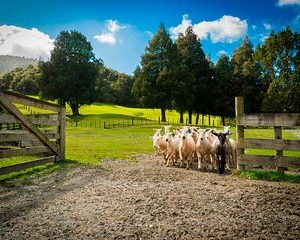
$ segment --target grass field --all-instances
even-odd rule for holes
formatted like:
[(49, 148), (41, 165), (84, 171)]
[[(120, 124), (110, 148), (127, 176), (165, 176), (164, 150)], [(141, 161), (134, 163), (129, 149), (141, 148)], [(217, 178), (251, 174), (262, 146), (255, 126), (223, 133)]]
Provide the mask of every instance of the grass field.
[[(67, 160), (59, 164), (49, 164), (20, 172), (0, 176), (0, 180), (15, 178), (16, 176), (25, 178), (37, 174), (42, 174), (53, 171), (59, 168), (68, 167), (80, 164), (97, 164), (106, 159), (121, 159), (132, 160), (134, 155), (153, 152), (152, 143), (150, 138), (153, 134), (153, 128), (159, 127), (159, 125), (142, 125), (138, 126), (134, 126), (104, 129), (102, 128), (68, 126), (66, 129), (66, 156)], [(80, 110), (83, 115), (76, 120), (83, 121), (87, 119), (90, 121), (96, 121), (108, 119), (112, 120), (131, 118), (134, 116), (149, 118), (153, 118), (155, 116), (159, 116), (160, 110), (128, 108), (109, 104), (92, 104), (94, 105), (84, 107)], [(254, 138), (261, 138), (270, 139), (274, 138), (274, 133), (273, 129), (246, 129), (245, 133), (245, 137)], [(27, 156), (25, 157), (19, 157), (3, 159), (0, 162), (0, 166), (6, 166), (33, 160), (37, 158), (36, 156)], [(269, 150), (247, 149), (246, 153), (250, 154), (265, 155), (274, 155), (275, 151)], [(283, 130), (283, 139), (300, 139), (288, 130)], [(300, 156), (300, 152), (290, 151), (285, 151), (283, 155), (290, 156)], [(175, 118), (179, 114), (174, 111), (168, 111), (167, 116)], [(231, 137), (235, 139), (235, 133)], [(231, 131), (235, 132), (234, 126)]]

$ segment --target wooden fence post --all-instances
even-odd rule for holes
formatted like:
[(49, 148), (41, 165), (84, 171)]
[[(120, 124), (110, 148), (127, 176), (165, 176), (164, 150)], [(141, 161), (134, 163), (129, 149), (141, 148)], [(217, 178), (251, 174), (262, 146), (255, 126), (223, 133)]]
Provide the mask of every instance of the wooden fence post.
[(244, 148), (241, 148), (240, 143), (240, 141), (244, 139), (244, 126), (240, 125), (241, 123), (241, 119), (243, 118), (244, 112), (244, 98), (242, 97), (236, 97), (235, 100), (235, 105), (236, 123), (236, 138), (238, 146), (237, 147), (237, 166), (238, 170), (245, 170), (245, 166), (246, 165), (238, 163), (240, 162), (240, 157), (243, 153), (244, 155)]
[[(276, 128), (274, 125), (274, 133), (275, 139), (282, 139), (282, 128), (277, 126)], [(283, 151), (281, 150), (276, 150), (276, 157), (284, 156), (283, 155)], [(282, 167), (277, 167), (277, 171), (281, 173), (284, 173), (284, 168)]]
[(60, 137), (59, 141), (60, 145), (61, 158), (63, 158), (60, 160), (64, 160), (65, 158), (65, 133), (66, 115), (66, 111), (64, 107), (61, 107), (59, 114), (59, 133)]

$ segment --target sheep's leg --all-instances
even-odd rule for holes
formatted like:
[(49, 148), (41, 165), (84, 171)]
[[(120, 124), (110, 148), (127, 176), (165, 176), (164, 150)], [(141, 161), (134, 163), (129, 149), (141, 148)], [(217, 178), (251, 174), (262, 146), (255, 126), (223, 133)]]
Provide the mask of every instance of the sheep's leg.
[(172, 159), (173, 155), (174, 154), (170, 154), (168, 157), (166, 165), (166, 167), (168, 167), (171, 159)]
[(230, 170), (230, 156), (229, 154), (226, 162), (226, 155), (225, 155), (226, 169), (229, 170)]
[(198, 170), (201, 170), (201, 155), (198, 151), (197, 153), (198, 163)]
[(191, 160), (192, 162), (192, 156), (191, 155), (187, 157), (186, 160), (187, 164), (186, 162), (186, 169), (189, 170), (189, 164)]

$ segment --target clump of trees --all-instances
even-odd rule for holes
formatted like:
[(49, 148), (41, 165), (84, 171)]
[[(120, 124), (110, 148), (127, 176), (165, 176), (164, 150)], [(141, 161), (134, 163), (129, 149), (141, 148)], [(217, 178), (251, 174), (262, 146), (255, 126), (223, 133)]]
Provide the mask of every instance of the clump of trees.
[(139, 64), (131, 76), (107, 68), (101, 60), (95, 58), (91, 45), (81, 33), (74, 31), (68, 32), (62, 31), (56, 39), (54, 48), (49, 62), (40, 62), (38, 66), (29, 66), (23, 69), (18, 69), (0, 76), (0, 88), (13, 90), (26, 94), (38, 94), (45, 99), (56, 100), (62, 104), (69, 104), (74, 115), (78, 115), (81, 106), (96, 101), (133, 106), (141, 106), (161, 109), (161, 120), (166, 121), (166, 109), (176, 109), (180, 114), (180, 122), (183, 123), (183, 113), (188, 112), (190, 124), (193, 116), (191, 115), (196, 114), (196, 125), (200, 114), (220, 115), (225, 126), (225, 117), (234, 117), (234, 97), (239, 96), (245, 97), (245, 112), (300, 112), (300, 34), (292, 31), (289, 27), (278, 33), (271, 32), (268, 38), (254, 49), (250, 39), (246, 37), (238, 48), (233, 52), (232, 57), (221, 55), (214, 65), (204, 52), (201, 43), (191, 26), (173, 42), (163, 24), (160, 24), (157, 32), (147, 46)]
[(188, 112), (190, 124), (192, 113), (197, 114), (196, 122), (200, 113), (218, 115), (222, 117), (223, 124), (225, 125), (225, 117), (234, 117), (234, 96), (243, 96), (245, 100), (245, 112), (300, 112), (300, 38), (298, 33), (294, 32), (288, 27), (277, 34), (272, 32), (265, 42), (254, 49), (252, 44), (247, 35), (242, 43), (233, 53), (231, 58), (225, 55), (221, 55), (215, 65), (211, 62), (202, 49), (200, 41), (193, 32), (192, 27), (188, 28), (184, 34), (180, 34), (174, 44), (161, 24), (158, 31), (148, 45), (134, 74), (133, 94), (137, 97), (142, 105), (146, 107), (157, 107), (162, 109), (162, 120), (165, 120), (164, 110), (174, 108), (180, 112), (180, 122), (183, 122), (183, 112)]
[(19, 92), (25, 94), (33, 95), (37, 95), (39, 93), (38, 82), (41, 76), (41, 72), (38, 66), (34, 65), (29, 65), (29, 66), (23, 69), (21, 68), (17, 68), (14, 70), (10, 72), (3, 74), (0, 78), (0, 89), (8, 89)]

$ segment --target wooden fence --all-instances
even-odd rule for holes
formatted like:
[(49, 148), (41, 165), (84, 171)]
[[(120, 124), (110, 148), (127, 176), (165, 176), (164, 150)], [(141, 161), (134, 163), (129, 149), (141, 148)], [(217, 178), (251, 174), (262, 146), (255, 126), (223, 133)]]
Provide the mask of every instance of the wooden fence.
[[(14, 92), (6, 91), (0, 91), (0, 159), (18, 156), (29, 155), (33, 155), (43, 153), (44, 157), (36, 160), (15, 165), (2, 167), (0, 169), (0, 175), (55, 161), (61, 160), (65, 158), (65, 125), (66, 117), (65, 108), (58, 105), (46, 102), (19, 94)], [(19, 110), (26, 108), (28, 106), (46, 113), (36, 114), (29, 114), (23, 113)]]
[[(283, 152), (287, 150), (292, 151), (300, 151), (300, 140), (282, 140), (282, 127), (295, 127), (300, 126), (300, 114), (287, 114), (283, 113), (267, 114), (244, 114), (244, 101), (243, 97), (236, 97), (235, 100), (236, 124), (237, 138), (237, 157), (238, 169), (244, 170), (246, 165), (266, 166), (277, 167), (278, 172), (283, 172), (285, 167), (300, 167), (300, 157), (292, 157), (284, 156)], [(274, 139), (254, 139), (244, 138), (244, 131), (245, 127), (274, 127)], [(276, 151), (275, 156), (255, 155), (251, 155), (245, 154), (245, 148), (256, 149), (271, 149)]]

